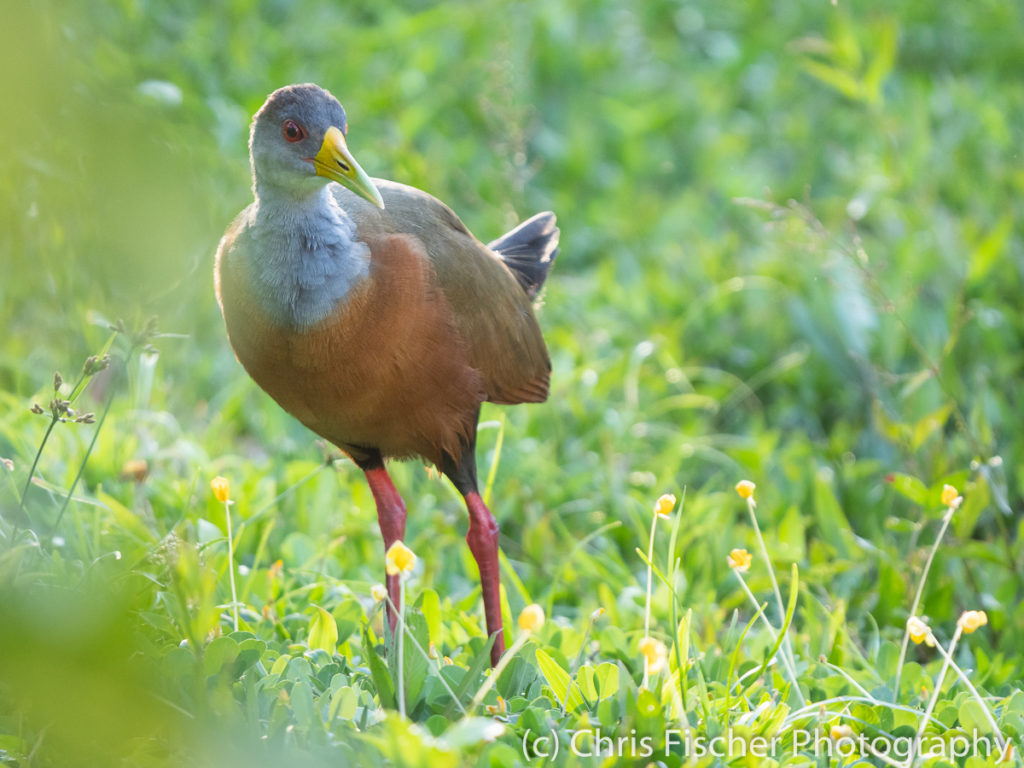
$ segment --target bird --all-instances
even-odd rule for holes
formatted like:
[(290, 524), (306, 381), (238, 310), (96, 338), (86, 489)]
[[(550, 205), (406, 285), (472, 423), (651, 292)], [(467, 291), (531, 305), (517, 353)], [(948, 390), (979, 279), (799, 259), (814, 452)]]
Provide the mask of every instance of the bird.
[[(549, 395), (550, 356), (535, 313), (537, 298), (558, 252), (559, 232), (553, 212), (540, 212), (485, 246), (446, 204), (418, 188), (366, 175), (349, 149), (347, 114), (338, 99), (326, 89), (310, 83), (282, 87), (271, 93), (251, 121), (249, 140), (253, 201), (230, 223), (215, 252), (214, 284), (231, 348), (250, 377), (291, 416), (347, 454), (364, 475), (373, 496), (385, 550), (405, 538), (407, 509), (386, 468), (390, 460), (421, 459), (448, 478), (464, 499), (469, 519), (466, 540), (478, 566), (492, 665), (504, 652), (498, 558), (499, 526), (479, 492), (475, 451), (481, 404), (543, 403)], [(398, 575), (387, 576), (389, 626), (394, 633), (400, 597)]]

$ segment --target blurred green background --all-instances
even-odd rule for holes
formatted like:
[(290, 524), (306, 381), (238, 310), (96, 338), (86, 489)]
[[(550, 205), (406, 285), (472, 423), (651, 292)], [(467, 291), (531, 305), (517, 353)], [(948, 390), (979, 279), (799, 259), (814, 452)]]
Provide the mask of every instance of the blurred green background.
[[(1020, 4), (989, 0), (968, 3), (741, 1), (374, 3), (125, 0), (92, 2), (6, 2), (0, 27), (0, 328), (0, 457), (13, 459), (0, 505), (37, 539), (2, 562), (0, 692), (13, 754), (27, 755), (35, 736), (52, 729), (33, 765), (94, 764), (118, 706), (136, 712), (124, 745), (166, 715), (138, 690), (167, 684), (157, 662), (187, 634), (168, 599), (170, 536), (204, 547), (222, 520), (206, 489), (213, 474), (229, 475), (244, 527), (237, 556), (256, 572), (279, 558), (312, 590), (372, 584), (382, 567), (370, 496), (350, 463), (322, 472), (321, 448), (248, 380), (226, 343), (212, 288), (212, 256), (222, 231), (251, 197), (246, 145), (248, 121), (271, 89), (312, 80), (336, 93), (350, 114), (349, 144), (368, 173), (418, 186), (446, 201), (485, 242), (539, 209), (558, 213), (563, 245), (540, 313), (554, 364), (551, 401), (543, 406), (487, 410), (480, 443), (483, 472), (495, 462), (499, 423), (503, 440), (492, 494), (505, 551), (523, 585), (509, 597), (515, 613), (530, 595), (578, 630), (599, 604), (624, 626), (643, 613), (630, 587), (644, 570), (632, 549), (644, 541), (649, 505), (662, 491), (687, 492), (679, 541), (681, 605), (695, 609), (706, 641), (743, 600), (723, 563), (730, 548), (752, 544), (730, 489), (741, 476), (756, 480), (768, 545), (784, 569), (795, 560), (804, 572), (808, 628), (806, 651), (844, 661), (843, 625), (868, 657), (879, 641), (898, 639), (935, 524), (941, 484), (954, 483), (966, 495), (924, 595), (923, 613), (948, 620), (966, 607), (988, 609), (992, 627), (969, 660), (1004, 696), (1024, 675), (1022, 483), (1024, 479), (1024, 238), (1024, 13)], [(453, 492), (413, 463), (393, 472), (411, 507), (409, 544), (424, 557), (423, 582), (458, 601), (475, 587), (476, 574), (462, 541), (466, 520)], [(51, 399), (54, 369), (73, 382), (81, 360), (104, 347), (116, 319), (135, 329), (158, 316), (154, 350), (130, 356), (125, 377), (96, 377), (77, 404), (82, 411), (112, 408), (90, 455), (94, 426), (59, 423), (41, 457), (22, 520), (16, 507), (49, 418), (27, 412)], [(199, 565), (176, 593), (199, 606), (224, 584), (203, 584)], [(66, 515), (60, 505), (88, 453), (89, 458)], [(123, 470), (133, 458), (148, 462), (144, 481)], [(90, 691), (98, 698), (52, 697), (55, 688)], [(134, 653), (151, 661), (125, 672), (119, 662)]]

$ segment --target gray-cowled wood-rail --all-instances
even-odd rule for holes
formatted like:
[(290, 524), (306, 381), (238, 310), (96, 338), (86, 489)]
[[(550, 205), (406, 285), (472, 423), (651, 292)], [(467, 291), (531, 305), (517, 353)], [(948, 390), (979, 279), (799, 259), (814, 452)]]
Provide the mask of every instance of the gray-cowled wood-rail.
[[(346, 112), (331, 93), (313, 84), (286, 86), (272, 93), (253, 119), (249, 143), (255, 200), (229, 226), (216, 252), (215, 283), (230, 343), (246, 371), (285, 411), (347, 453), (365, 474), (375, 501), (385, 549), (405, 536), (406, 509), (385, 468), (385, 459), (420, 457), (440, 468), (464, 497), (469, 516), (467, 541), (479, 568), (488, 634), (497, 634), (492, 650), (492, 663), (504, 652), (499, 590), (498, 525), (478, 492), (474, 445), (481, 403), (541, 403), (547, 396), (551, 362), (531, 305), (557, 253), (558, 233), (553, 213), (540, 213), (486, 246), (476, 239), (446, 204), (415, 188), (366, 176), (346, 146)], [(398, 576), (387, 577), (390, 601), (399, 604)]]

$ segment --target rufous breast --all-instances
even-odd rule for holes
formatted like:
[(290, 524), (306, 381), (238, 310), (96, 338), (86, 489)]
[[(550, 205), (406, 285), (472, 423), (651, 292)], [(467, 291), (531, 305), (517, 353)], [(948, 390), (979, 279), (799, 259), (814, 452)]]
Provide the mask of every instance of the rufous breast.
[(437, 465), (445, 452), (456, 458), (474, 430), (479, 405), (485, 398), (480, 372), (469, 364), (466, 345), (456, 329), (449, 306), (418, 240), (406, 235), (386, 235), (367, 241), (371, 254), (369, 276), (356, 285), (329, 316), (307, 329), (290, 328), (261, 309), (243, 260), (233, 258), (228, 248), (218, 253), (217, 288), (232, 348), (249, 375), (288, 412), (309, 428), (359, 459), (369, 448), (389, 457), (422, 456)]

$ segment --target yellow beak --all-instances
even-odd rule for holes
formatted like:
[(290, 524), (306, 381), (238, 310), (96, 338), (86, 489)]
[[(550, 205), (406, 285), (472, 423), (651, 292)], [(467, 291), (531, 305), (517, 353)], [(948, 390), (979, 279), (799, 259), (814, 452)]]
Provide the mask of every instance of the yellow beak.
[(316, 175), (322, 176), (337, 182), (382, 209), (385, 207), (380, 193), (370, 178), (361, 168), (348, 149), (345, 137), (341, 130), (333, 126), (327, 129), (321, 148), (313, 160)]

